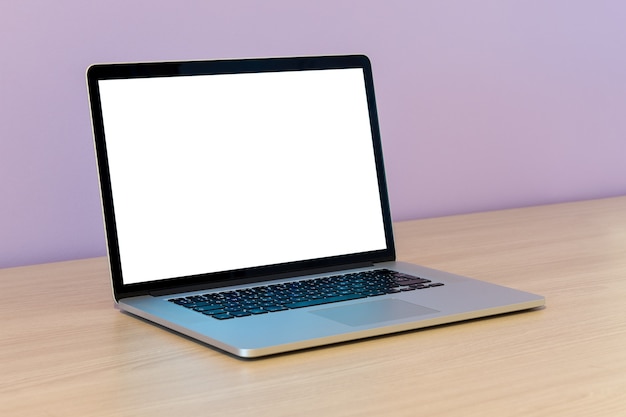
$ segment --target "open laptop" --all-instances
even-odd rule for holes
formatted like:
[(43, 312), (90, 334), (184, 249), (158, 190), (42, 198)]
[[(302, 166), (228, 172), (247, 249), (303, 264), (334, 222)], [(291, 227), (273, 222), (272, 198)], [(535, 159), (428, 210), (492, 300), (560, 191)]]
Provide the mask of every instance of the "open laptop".
[(395, 252), (370, 60), (363, 55), (92, 65), (87, 75), (113, 292), (119, 308), (240, 357), (255, 357), (543, 306), (544, 297), (394, 260)]

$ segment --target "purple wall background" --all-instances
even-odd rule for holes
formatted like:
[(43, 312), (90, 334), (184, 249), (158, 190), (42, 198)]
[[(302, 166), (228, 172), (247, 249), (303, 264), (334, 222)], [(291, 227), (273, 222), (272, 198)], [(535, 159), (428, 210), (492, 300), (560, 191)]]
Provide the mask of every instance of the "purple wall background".
[(93, 62), (347, 53), (367, 53), (373, 61), (393, 215), (398, 220), (626, 194), (626, 2), (602, 0), (587, 1), (439, 0), (321, 0), (302, 2), (291, 0), (242, 1), (86, 0), (1, 0), (0, 15), (0, 267), (5, 267), (103, 255), (105, 250), (84, 77), (85, 68)]

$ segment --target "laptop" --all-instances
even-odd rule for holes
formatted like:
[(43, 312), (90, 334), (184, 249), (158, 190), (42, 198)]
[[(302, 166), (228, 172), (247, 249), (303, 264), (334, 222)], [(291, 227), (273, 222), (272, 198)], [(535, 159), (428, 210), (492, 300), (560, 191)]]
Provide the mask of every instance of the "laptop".
[(117, 308), (241, 358), (252, 358), (544, 306), (544, 297), (396, 260), (390, 209), (387, 192), (371, 65), (366, 55), (327, 56), (104, 64), (93, 65), (86, 70), (113, 293)]

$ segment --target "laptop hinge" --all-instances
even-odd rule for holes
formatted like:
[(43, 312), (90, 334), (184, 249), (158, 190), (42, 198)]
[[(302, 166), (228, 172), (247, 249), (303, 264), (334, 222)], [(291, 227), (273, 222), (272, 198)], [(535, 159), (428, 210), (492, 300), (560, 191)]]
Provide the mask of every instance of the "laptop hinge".
[(372, 267), (374, 264), (371, 262), (364, 262), (362, 263), (357, 263), (332, 267), (328, 267), (316, 268), (307, 270), (305, 275), (302, 271), (290, 272), (266, 275), (255, 277), (251, 277), (223, 280), (185, 286), (179, 286), (148, 292), (153, 296), (162, 296), (180, 293), (214, 289), (223, 287), (263, 282), (273, 280), (297, 277), (299, 278), (311, 275), (321, 274), (360, 268)]

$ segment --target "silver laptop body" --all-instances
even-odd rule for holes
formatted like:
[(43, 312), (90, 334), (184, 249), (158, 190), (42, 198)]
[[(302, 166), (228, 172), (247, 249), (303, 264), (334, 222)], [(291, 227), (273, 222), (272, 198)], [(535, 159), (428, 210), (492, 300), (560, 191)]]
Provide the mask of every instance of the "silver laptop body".
[(540, 296), (406, 263), (396, 262), (371, 68), (368, 58), (361, 55), (92, 65), (87, 76), (113, 293), (119, 308), (240, 357), (255, 357), (543, 306)]

